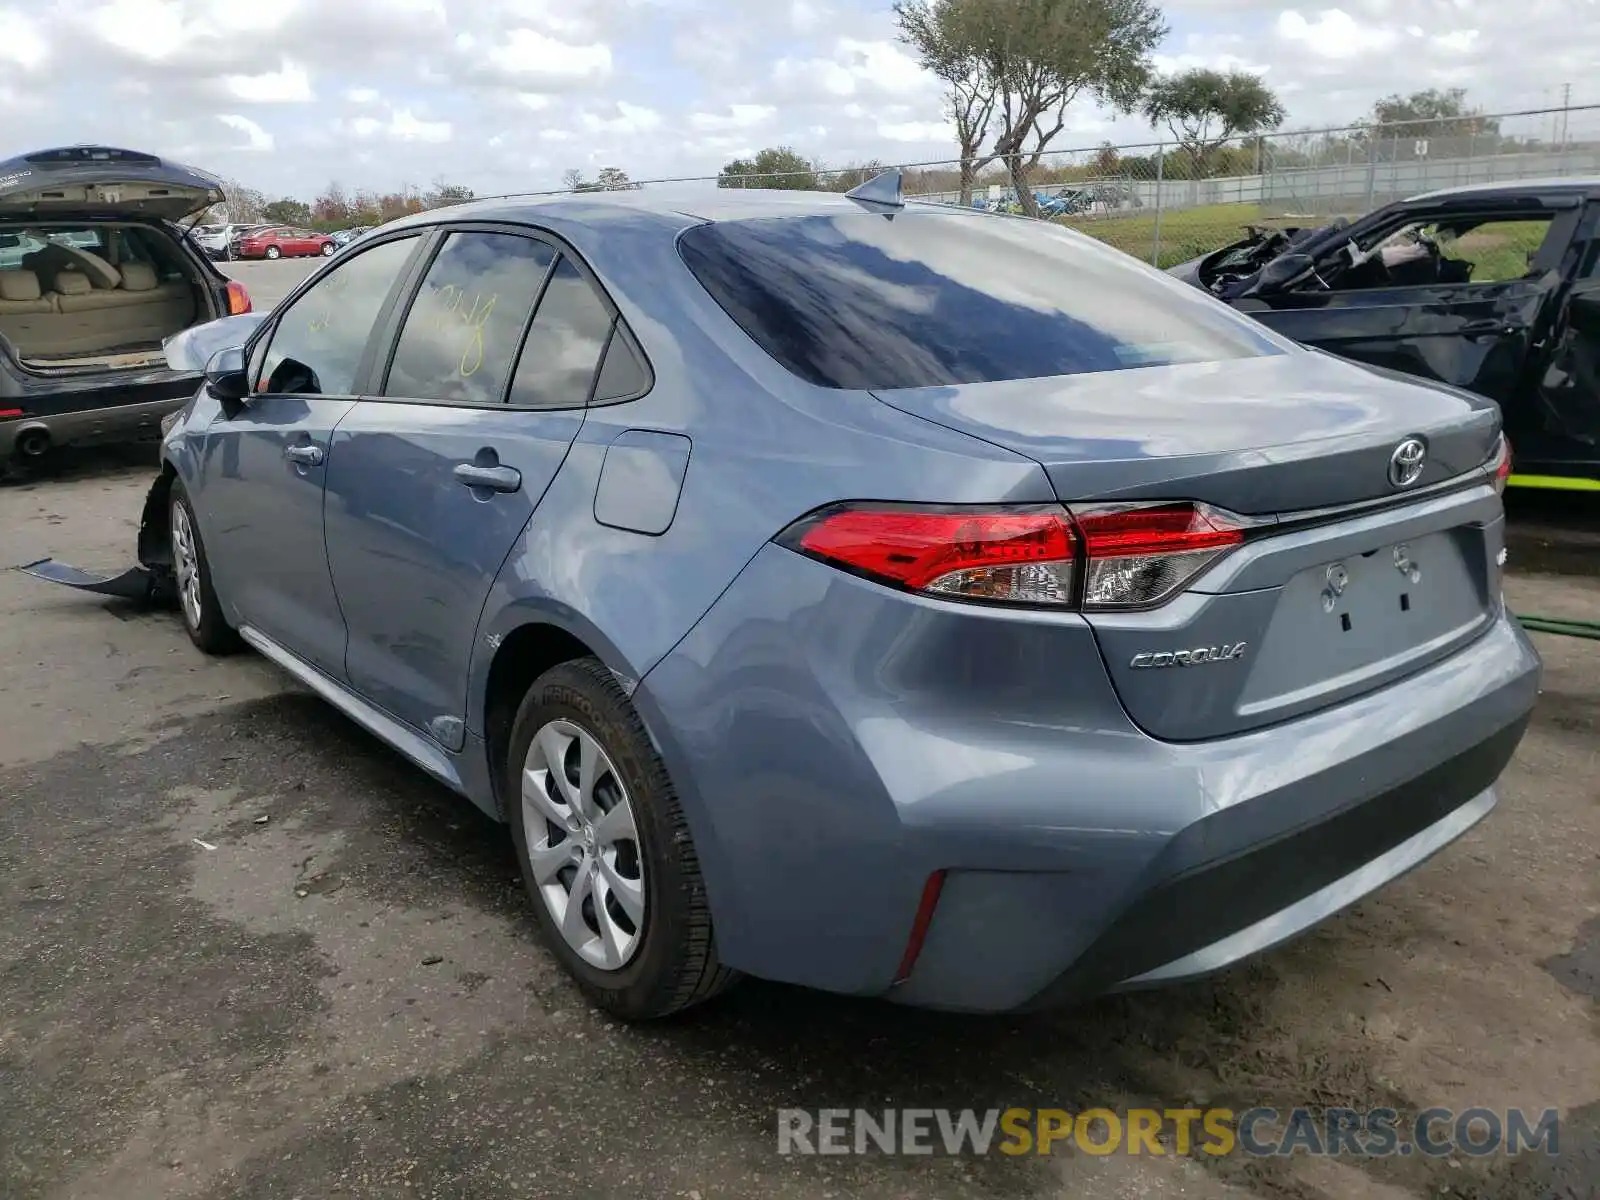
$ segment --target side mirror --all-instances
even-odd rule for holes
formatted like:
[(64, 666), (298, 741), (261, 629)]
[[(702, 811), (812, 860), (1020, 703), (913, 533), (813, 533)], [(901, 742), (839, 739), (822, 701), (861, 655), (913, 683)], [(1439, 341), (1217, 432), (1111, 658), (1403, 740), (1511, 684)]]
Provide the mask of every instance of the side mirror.
[(1311, 256), (1296, 252), (1287, 252), (1271, 260), (1261, 269), (1253, 292), (1265, 294), (1285, 290), (1304, 280), (1314, 272), (1315, 264)]
[(241, 402), (248, 398), (249, 393), (244, 347), (231, 347), (216, 352), (208, 362), (204, 372), (206, 390), (212, 398), (225, 402)]

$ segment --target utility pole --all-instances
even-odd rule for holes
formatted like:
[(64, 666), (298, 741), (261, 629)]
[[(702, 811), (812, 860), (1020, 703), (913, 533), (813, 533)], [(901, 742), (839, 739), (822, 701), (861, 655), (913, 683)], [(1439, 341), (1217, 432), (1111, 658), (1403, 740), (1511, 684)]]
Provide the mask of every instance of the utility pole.
[(1561, 119), (1561, 130), (1560, 141), (1564, 153), (1567, 143), (1568, 123), (1570, 108), (1570, 101), (1572, 85), (1569, 81), (1563, 87), (1563, 99)]

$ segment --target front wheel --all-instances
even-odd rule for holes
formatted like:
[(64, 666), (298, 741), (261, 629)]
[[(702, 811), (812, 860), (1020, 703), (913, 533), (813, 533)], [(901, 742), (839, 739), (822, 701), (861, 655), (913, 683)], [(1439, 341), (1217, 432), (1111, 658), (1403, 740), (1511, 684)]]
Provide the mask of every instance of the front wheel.
[(693, 842), (669, 776), (635, 710), (608, 669), (595, 658), (584, 658), (559, 665), (536, 680), (517, 710), (501, 781), (515, 848), (543, 941), (596, 1005), (626, 1020), (660, 1018), (708, 999), (729, 986), (737, 976), (719, 963), (705, 888)]
[(321, 255), (325, 257), (331, 257), (335, 251), (335, 244), (331, 242), (327, 242), (322, 244), (320, 251)]
[(264, 252), (264, 257), (269, 260), (275, 260), (279, 258), (282, 252), (275, 246), (268, 246)]
[(174, 479), (169, 497), (169, 541), (175, 585), (186, 631), (197, 648), (210, 655), (224, 655), (239, 649), (242, 641), (225, 619), (212, 585), (208, 562), (191, 505), (181, 485)]

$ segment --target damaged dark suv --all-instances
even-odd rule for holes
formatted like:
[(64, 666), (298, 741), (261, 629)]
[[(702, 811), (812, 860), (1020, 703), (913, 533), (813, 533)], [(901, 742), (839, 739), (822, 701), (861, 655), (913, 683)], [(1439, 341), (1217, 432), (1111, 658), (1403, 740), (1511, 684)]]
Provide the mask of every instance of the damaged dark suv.
[(1297, 341), (1346, 357), (1470, 389), (1499, 402), (1517, 463), (1512, 485), (1600, 491), (1600, 179), (1564, 179), (1469, 186), (1426, 194), (1386, 206), (1351, 223), (1341, 220), (1320, 228), (1250, 229), (1248, 237), (1170, 271)]
[(251, 300), (244, 286), (223, 276), (192, 241), (182, 223), (225, 199), (220, 182), (210, 175), (145, 153), (99, 146), (78, 146), (36, 152), (0, 164), (0, 476), (61, 446), (159, 436), (161, 418), (180, 407), (199, 387), (201, 373), (173, 371), (163, 355), (162, 342), (172, 335), (218, 318), (250, 311)]

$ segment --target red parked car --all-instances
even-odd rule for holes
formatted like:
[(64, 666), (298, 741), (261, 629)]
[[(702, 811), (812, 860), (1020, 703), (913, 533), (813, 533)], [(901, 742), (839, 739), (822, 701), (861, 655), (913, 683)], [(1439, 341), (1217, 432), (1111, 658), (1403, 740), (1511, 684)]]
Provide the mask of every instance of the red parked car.
[(253, 231), (240, 238), (234, 247), (235, 257), (243, 259), (261, 258), (270, 259), (299, 256), (331, 256), (338, 248), (333, 239), (326, 235), (288, 226), (273, 226)]

